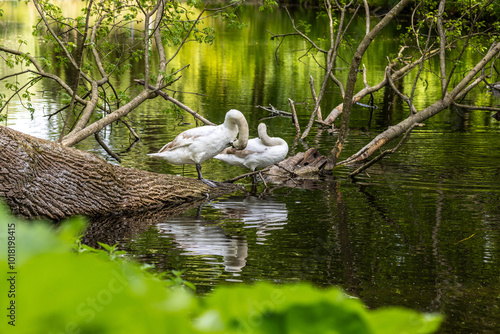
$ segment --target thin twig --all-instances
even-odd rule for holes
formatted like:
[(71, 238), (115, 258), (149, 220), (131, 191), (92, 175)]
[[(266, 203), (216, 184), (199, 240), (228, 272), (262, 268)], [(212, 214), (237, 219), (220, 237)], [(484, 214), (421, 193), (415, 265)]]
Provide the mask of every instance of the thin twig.
[(353, 172), (349, 174), (349, 177), (353, 177), (372, 166), (374, 164), (386, 156), (386, 155), (395, 153), (401, 146), (406, 140), (409, 136), (410, 132), (417, 126), (421, 126), (420, 125), (419, 123), (415, 123), (406, 131), (403, 137), (400, 141), (394, 148), (387, 150), (386, 150), (370, 161), (357, 169)]
[[(20, 99), (19, 92), (22, 90), (27, 86), (31, 84), (35, 81), (40, 79), (40, 77), (35, 77), (37, 78), (30, 79), (28, 82), (18, 89), (5, 101), (4, 105), (0, 108), (0, 112), (4, 110), (3, 109), (7, 107), (7, 106), (14, 97), (15, 96), (19, 96)], [(21, 102), (22, 104), (22, 100), (20, 98)], [(24, 107), (24, 104), (23, 105)]]
[(247, 173), (243, 174), (225, 181), (222, 182), (224, 183), (233, 183), (241, 179), (258, 174), (265, 170), (269, 169), (269, 167), (265, 167), (267, 168), (260, 170)]
[(269, 112), (273, 115), (287, 117), (292, 117), (292, 113), (291, 112), (283, 111), (277, 109), (273, 106), (270, 103), (269, 107), (259, 106), (261, 105), (259, 105), (255, 107), (263, 109)]
[(127, 127), (130, 132), (136, 139), (137, 140), (135, 141), (140, 140), (140, 138), (139, 136), (132, 127), (126, 120), (120, 119), (121, 122)]
[(107, 153), (120, 163), (121, 163), (121, 161), (120, 157), (111, 150), (102, 140), (98, 132), (94, 133), (94, 135), (96, 140)]
[[(312, 94), (315, 105), (319, 103), (318, 100), (314, 85), (314, 80), (312, 76), (310, 76), (310, 82), (311, 94)], [(317, 117), (318, 121), (322, 122), (323, 121), (322, 116), (321, 109), (320, 105), (317, 110)]]
[(294, 101), (289, 98), (289, 102), (292, 112), (292, 122), (294, 123), (296, 130), (297, 135), (300, 136), (301, 131), (300, 128), (300, 124), (299, 124), (295, 108), (294, 103)]
[(399, 91), (396, 87), (392, 79), (392, 76), (390, 72), (390, 68), (388, 65), (386, 68), (386, 76), (388, 80), (389, 85), (398, 96), (407, 103), (410, 109), (410, 111), (412, 115), (417, 113), (417, 109), (416, 108), (412, 102), (412, 100)]
[[(186, 111), (192, 115), (196, 118), (200, 120), (205, 124), (210, 125), (216, 125), (210, 121), (206, 119), (195, 111), (169, 95), (161, 90), (157, 89), (155, 92), (166, 100), (167, 100), (173, 103), (182, 109)], [(135, 79), (134, 81), (142, 85), (146, 84), (145, 83), (144, 80), (140, 79)], [(154, 86), (150, 85), (149, 86), (150, 89), (156, 89)]]

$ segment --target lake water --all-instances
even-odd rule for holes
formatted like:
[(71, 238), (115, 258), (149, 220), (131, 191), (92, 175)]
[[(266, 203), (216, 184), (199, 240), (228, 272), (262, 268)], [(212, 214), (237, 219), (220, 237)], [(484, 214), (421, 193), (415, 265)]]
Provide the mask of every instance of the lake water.
[[(87, 242), (117, 243), (133, 257), (156, 266), (158, 271), (184, 269), (184, 278), (196, 284), (199, 293), (207, 293), (217, 285), (247, 283), (263, 280), (279, 283), (307, 281), (322, 287), (338, 285), (373, 308), (392, 305), (399, 305), (426, 312), (440, 312), (447, 317), (439, 333), (498, 333), (500, 329), (500, 123), (491, 117), (492, 112), (446, 110), (413, 131), (401, 149), (354, 180), (346, 177), (355, 167), (343, 167), (324, 179), (289, 182), (284, 186), (270, 184), (267, 190), (261, 185), (256, 194), (241, 192), (190, 208), (180, 214), (153, 220), (143, 217), (125, 217), (121, 219), (95, 218), (87, 235)], [(249, 26), (242, 30), (230, 30), (216, 23), (217, 38), (211, 47), (192, 43), (179, 55), (174, 66), (190, 65), (174, 88), (177, 98), (215, 123), (221, 123), (227, 110), (237, 108), (247, 116), (251, 137), (256, 136), (258, 122), (265, 122), (271, 135), (283, 137), (290, 145), (290, 155), (315, 147), (327, 155), (337, 138), (315, 127), (305, 142), (295, 141), (295, 129), (289, 118), (268, 118), (269, 114), (256, 105), (271, 105), (289, 112), (288, 98), (301, 102), (310, 100), (309, 76), (313, 76), (319, 88), (321, 73), (311, 56), (303, 57), (307, 45), (296, 39), (285, 40), (277, 54), (278, 40), (271, 40), (267, 30), (277, 33), (291, 32), (291, 26), (285, 12), (261, 13), (249, 6), (240, 16)], [(195, 125), (193, 118), (186, 113), (173, 111), (164, 101), (157, 99), (148, 102), (129, 115), (128, 119), (142, 139), (134, 144), (124, 126), (117, 124), (101, 133), (105, 141), (122, 159), (121, 166), (196, 177), (195, 166), (175, 166), (148, 158), (145, 154), (155, 152), (178, 133)], [(30, 116), (16, 100), (8, 110), (7, 126), (41, 138), (56, 139), (62, 124), (62, 116), (46, 117), (62, 106), (60, 93), (47, 83), (38, 84), (33, 102), (37, 112)], [(355, 152), (388, 126), (406, 117), (409, 109), (384, 90), (374, 94), (377, 110), (354, 106), (350, 136), (343, 157)], [(13, 2), (3, 2), (4, 15), (0, 20), (1, 32), (0, 43), (15, 45), (19, 34), (32, 41), (31, 28), (35, 16), (32, 8)], [(399, 31), (394, 23), (377, 39), (364, 61), (371, 85), (380, 80), (387, 55), (397, 51)], [(220, 181), (245, 173), (243, 169), (212, 160), (203, 164), (204, 177)], [(433, 76), (427, 73), (428, 87), (416, 91), (416, 107), (420, 109), (432, 102), (439, 87)], [(500, 100), (484, 89), (477, 89), (467, 102), (491, 106), (500, 105)], [(321, 36), (321, 25), (312, 11), (293, 9), (293, 16), (313, 23), (313, 33)], [(338, 91), (331, 85), (323, 106), (324, 114), (341, 101)], [(94, 141), (89, 139), (77, 145), (115, 163)], [(134, 68), (118, 86), (125, 88), (137, 77), (139, 68)], [(299, 121), (304, 128), (311, 111), (299, 105)], [(66, 10), (76, 10), (76, 2), (65, 2)], [(346, 65), (336, 70), (341, 78), (346, 75)], [(10, 73), (2, 65), (0, 76)], [(349, 51), (343, 51), (343, 57), (349, 61)], [(34, 55), (40, 47), (30, 46)], [(248, 190), (249, 180), (242, 180)]]

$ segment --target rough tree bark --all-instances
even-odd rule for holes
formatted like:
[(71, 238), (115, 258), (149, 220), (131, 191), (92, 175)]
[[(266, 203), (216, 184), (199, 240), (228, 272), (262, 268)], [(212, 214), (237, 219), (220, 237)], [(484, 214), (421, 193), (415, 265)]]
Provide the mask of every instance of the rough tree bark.
[(66, 147), (60, 144), (32, 137), (6, 127), (0, 126), (0, 198), (5, 201), (13, 213), (26, 218), (45, 218), (57, 220), (76, 215), (95, 216), (112, 213), (130, 213), (166, 207), (170, 208), (212, 198), (239, 190), (238, 186), (221, 184), (218, 188), (210, 188), (197, 179), (155, 173), (113, 165), (88, 152)]

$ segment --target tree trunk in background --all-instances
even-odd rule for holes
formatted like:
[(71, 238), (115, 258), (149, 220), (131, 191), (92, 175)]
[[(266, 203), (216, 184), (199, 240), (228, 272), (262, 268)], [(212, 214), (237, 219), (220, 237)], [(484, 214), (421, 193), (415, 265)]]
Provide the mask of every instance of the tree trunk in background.
[(111, 213), (127, 213), (167, 207), (171, 208), (176, 206), (233, 192), (239, 188), (234, 185), (222, 185), (213, 189), (196, 179), (155, 173), (113, 165), (90, 153), (67, 147), (48, 141), (29, 136), (6, 127), (0, 126), (0, 197), (10, 208), (13, 213), (28, 218), (46, 218), (58, 220), (75, 215), (95, 216)]
[(354, 92), (355, 84), (357, 80), (357, 71), (361, 63), (364, 54), (375, 37), (379, 34), (382, 29), (388, 25), (393, 18), (403, 10), (410, 1), (411, 0), (400, 0), (383, 18), (372, 30), (368, 32), (358, 46), (353, 56), (347, 80), (344, 98), (343, 100), (341, 124), (337, 141), (329, 156), (333, 163), (335, 165), (345, 143), (348, 132), (350, 120), (350, 115), (353, 103)]
[[(339, 164), (346, 164), (363, 160), (367, 158), (380, 149), (384, 145), (391, 140), (401, 135), (415, 125), (426, 120), (452, 105), (454, 101), (464, 97), (468, 91), (486, 78), (484, 69), (487, 64), (500, 53), (500, 43), (493, 43), (492, 47), (484, 56), (463, 78), (450, 92), (446, 92), (443, 98), (437, 101), (423, 110), (411, 115), (394, 126), (392, 126), (377, 136), (368, 144), (356, 153), (344, 161)], [(483, 72), (480, 76), (476, 77), (479, 72)]]

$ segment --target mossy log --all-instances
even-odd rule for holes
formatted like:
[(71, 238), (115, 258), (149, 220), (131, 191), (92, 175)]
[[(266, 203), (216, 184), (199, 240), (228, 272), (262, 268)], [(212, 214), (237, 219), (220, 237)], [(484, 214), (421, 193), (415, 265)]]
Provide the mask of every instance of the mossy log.
[(111, 164), (91, 153), (63, 146), (59, 144), (27, 135), (4, 126), (0, 126), (0, 197), (10, 208), (13, 214), (28, 218), (47, 218), (53, 220), (59, 220), (76, 215), (96, 216), (113, 213), (121, 214), (155, 209), (170, 208), (205, 199), (211, 199), (239, 190), (238, 185), (222, 184), (215, 188), (209, 187), (197, 179), (154, 173), (131, 168), (126, 168)]

